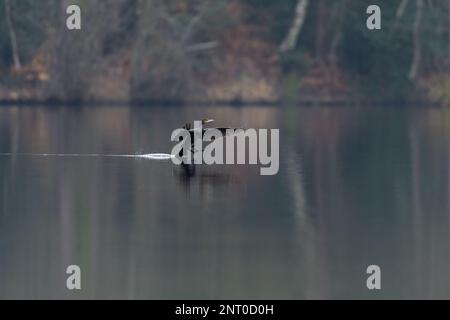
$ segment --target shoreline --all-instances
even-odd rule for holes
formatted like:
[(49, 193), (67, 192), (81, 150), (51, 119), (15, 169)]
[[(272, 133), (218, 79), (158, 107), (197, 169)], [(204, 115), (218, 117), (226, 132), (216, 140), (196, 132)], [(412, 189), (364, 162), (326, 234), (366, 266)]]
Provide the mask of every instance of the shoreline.
[(362, 106), (366, 107), (395, 108), (448, 108), (448, 105), (421, 99), (407, 100), (403, 99), (393, 100), (357, 99), (317, 99), (315, 100), (311, 99), (285, 100), (267, 101), (263, 100), (259, 101), (246, 101), (224, 100), (220, 101), (190, 100), (183, 101), (159, 100), (132, 101), (128, 100), (109, 100), (105, 99), (97, 100), (75, 101), (66, 101), (50, 99), (23, 99), (19, 100), (11, 99), (0, 99), (0, 108), (9, 107), (110, 107), (119, 107), (123, 106), (138, 107), (173, 107), (196, 106), (207, 106), (216, 107), (220, 106), (241, 107), (334, 107), (338, 108), (349, 107), (356, 108)]

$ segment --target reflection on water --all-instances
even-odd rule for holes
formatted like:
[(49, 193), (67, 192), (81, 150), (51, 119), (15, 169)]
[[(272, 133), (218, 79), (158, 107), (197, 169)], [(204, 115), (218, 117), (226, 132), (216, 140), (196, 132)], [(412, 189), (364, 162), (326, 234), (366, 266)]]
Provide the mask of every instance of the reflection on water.
[[(275, 176), (260, 176), (258, 166), (175, 167), (168, 161), (128, 158), (79, 158), (0, 156), (0, 298), (269, 298), (450, 298), (450, 205), (449, 196), (450, 166), (450, 112), (436, 109), (304, 108), (247, 107), (125, 108), (0, 108), (0, 153), (136, 154), (167, 153), (171, 151), (170, 133), (175, 128), (193, 119), (216, 118), (218, 126), (280, 128), (280, 173)], [(75, 263), (82, 268), (82, 292), (75, 293), (65, 290), (65, 267)], [(366, 290), (366, 266), (378, 264), (382, 270), (382, 291), (373, 293)]]

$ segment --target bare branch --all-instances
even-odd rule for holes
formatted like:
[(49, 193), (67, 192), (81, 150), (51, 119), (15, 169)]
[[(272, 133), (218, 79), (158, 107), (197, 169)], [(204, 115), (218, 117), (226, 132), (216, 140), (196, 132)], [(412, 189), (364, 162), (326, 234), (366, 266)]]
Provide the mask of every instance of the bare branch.
[(286, 37), (282, 43), (279, 50), (282, 52), (285, 52), (291, 50), (296, 46), (298, 38), (305, 20), (307, 9), (310, 0), (298, 0), (294, 19), (290, 29)]
[(424, 1), (422, 0), (416, 0), (416, 15), (414, 23), (414, 29), (413, 40), (414, 44), (413, 53), (413, 59), (408, 77), (411, 80), (416, 80), (417, 76), (420, 66), (422, 53), (421, 40), (421, 31), (423, 11)]
[(205, 42), (192, 45), (188, 46), (186, 50), (188, 52), (194, 52), (208, 50), (214, 49), (218, 47), (219, 45), (217, 41), (211, 41), (209, 42)]
[(12, 22), (11, 15), (11, 11), (10, 0), (5, 0), (5, 11), (7, 27), (8, 28), (11, 44), (12, 53), (14, 66), (15, 69), (20, 70), (21, 68), (21, 64), (18, 49), (17, 39), (13, 23)]
[(330, 49), (328, 57), (329, 61), (333, 63), (336, 63), (337, 59), (337, 50), (341, 42), (343, 34), (343, 22), (345, 21), (346, 13), (345, 7), (348, 5), (348, 0), (344, 0), (340, 2), (339, 3), (335, 9), (335, 13), (337, 16), (337, 24), (333, 37), (331, 41)]
[(409, 2), (409, 0), (402, 0), (396, 12), (396, 18), (398, 19), (402, 17), (404, 13)]
[(193, 32), (195, 27), (202, 19), (205, 14), (209, 8), (209, 2), (205, 1), (201, 7), (198, 13), (191, 19), (184, 32), (181, 38), (181, 43), (185, 44), (192, 35)]

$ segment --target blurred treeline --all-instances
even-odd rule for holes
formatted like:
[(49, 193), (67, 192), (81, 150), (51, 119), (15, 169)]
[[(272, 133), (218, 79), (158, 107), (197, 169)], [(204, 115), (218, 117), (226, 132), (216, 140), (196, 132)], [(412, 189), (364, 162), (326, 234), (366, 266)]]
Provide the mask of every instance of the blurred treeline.
[[(0, 0), (0, 100), (33, 100), (82, 101), (99, 100), (149, 102), (223, 101), (230, 102), (327, 101), (357, 99), (392, 101), (407, 101), (422, 100), (447, 104), (450, 100), (450, 0), (282, 0), (65, 0)], [(66, 27), (66, 7), (71, 4), (80, 5), (82, 12), (82, 31), (69, 31)], [(366, 28), (367, 7), (372, 4), (380, 5), (382, 15), (382, 29), (371, 31)]]

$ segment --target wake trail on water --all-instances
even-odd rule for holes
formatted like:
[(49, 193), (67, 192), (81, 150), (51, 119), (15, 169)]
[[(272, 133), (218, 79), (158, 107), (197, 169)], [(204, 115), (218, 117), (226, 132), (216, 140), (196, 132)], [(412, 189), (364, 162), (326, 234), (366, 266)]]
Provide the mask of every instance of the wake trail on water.
[(175, 157), (174, 155), (162, 153), (139, 154), (131, 155), (109, 154), (67, 154), (33, 153), (0, 153), (0, 156), (7, 157), (17, 156), (24, 157), (69, 157), (76, 158), (74, 157), (87, 158), (91, 157), (106, 158), (137, 158), (153, 160), (169, 160)]

